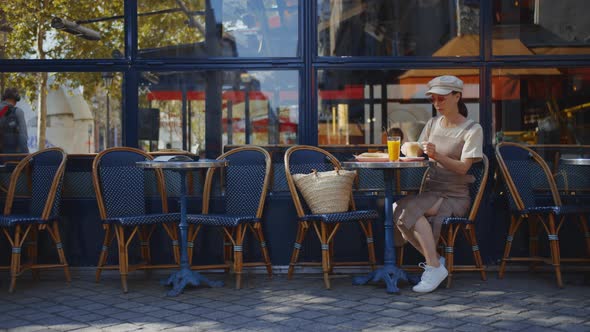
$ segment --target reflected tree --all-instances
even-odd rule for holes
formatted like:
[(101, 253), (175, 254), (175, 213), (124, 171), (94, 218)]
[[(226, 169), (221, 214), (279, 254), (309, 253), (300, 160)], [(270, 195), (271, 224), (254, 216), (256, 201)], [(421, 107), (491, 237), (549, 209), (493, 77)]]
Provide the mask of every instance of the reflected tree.
[[(123, 49), (123, 21), (112, 20), (92, 23), (84, 25), (101, 33), (101, 38), (100, 42), (85, 40), (70, 34), (61, 33), (51, 28), (50, 23), (52, 18), (57, 17), (65, 18), (73, 21), (99, 17), (111, 17), (123, 14), (123, 1), (104, 1), (99, 4), (95, 1), (61, 0), (43, 0), (37, 1), (14, 0), (0, 2), (0, 11), (6, 12), (6, 18), (13, 28), (7, 37), (5, 57), (9, 59), (37, 59), (41, 60), (52, 59), (110, 58), (113, 49)], [(10, 73), (7, 79), (8, 83), (21, 89), (31, 102), (37, 102), (38, 119), (37, 126), (38, 149), (44, 149), (46, 137), (47, 100), (49, 76), (46, 71), (34, 74), (18, 73)], [(100, 78), (100, 73), (57, 73), (51, 83), (55, 85), (66, 84), (73, 87), (83, 86), (84, 96), (87, 100), (95, 94)]]

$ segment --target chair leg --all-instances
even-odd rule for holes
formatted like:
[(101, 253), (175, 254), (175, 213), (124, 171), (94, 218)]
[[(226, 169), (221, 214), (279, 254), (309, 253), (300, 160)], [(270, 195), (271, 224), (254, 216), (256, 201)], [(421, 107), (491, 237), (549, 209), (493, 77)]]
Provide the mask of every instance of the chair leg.
[(57, 221), (54, 221), (50, 227), (48, 227), (48, 230), (55, 243), (57, 250), (60, 262), (64, 268), (64, 272), (67, 283), (71, 282), (71, 276), (69, 268), (63, 247), (60, 234), (58, 223)]
[[(224, 261), (225, 263), (230, 262), (235, 262), (235, 258), (233, 257), (234, 253), (233, 243), (232, 242), (230, 237), (224, 232)], [(228, 229), (228, 232), (233, 235), (234, 229)], [(229, 267), (224, 269), (224, 272), (227, 273), (229, 272)]]
[[(537, 257), (539, 256), (538, 247), (538, 234), (539, 232), (538, 227), (539, 229), (538, 224), (539, 223), (533, 222), (529, 219), (529, 252), (531, 257)], [(539, 264), (535, 261), (532, 261), (529, 266), (530, 271), (534, 271)]]
[[(187, 252), (189, 265), (191, 265), (192, 266), (194, 250), (194, 244), (195, 240), (199, 233), (202, 227), (202, 225), (189, 225), (188, 231), (188, 235)], [(227, 274), (228, 270), (224, 269)], [(225, 234), (224, 236), (224, 240), (226, 238)]]
[(454, 269), (454, 244), (458, 229), (456, 225), (451, 224), (447, 226), (447, 231), (445, 253), (446, 267), (448, 272), (446, 288), (450, 288), (452, 284), (452, 281)]
[(236, 289), (241, 289), (242, 280), (243, 258), (243, 244), (245, 229), (244, 225), (238, 225), (235, 229), (235, 241), (236, 245), (234, 247), (233, 256), (233, 260), (234, 272), (236, 276), (236, 281), (235, 285)]
[(367, 243), (368, 256), (369, 264), (373, 272), (376, 268), (376, 258), (375, 253), (374, 242), (372, 226), (372, 221), (368, 220), (367, 220), (362, 228), (365, 234)]
[(405, 249), (403, 245), (401, 246), (397, 246), (393, 249), (396, 250), (396, 262), (398, 267), (401, 267), (403, 264), (404, 255)]
[(101, 275), (102, 269), (102, 268), (106, 263), (108, 255), (108, 251), (113, 239), (114, 235), (114, 230), (112, 233), (111, 226), (106, 224), (105, 229), (105, 236), (103, 242), (103, 244), (99, 258), (95, 277), (95, 281), (99, 283)]
[(322, 266), (324, 282), (326, 289), (330, 289), (331, 288), (329, 276), (331, 268), (330, 263), (330, 256), (329, 243), (327, 242), (328, 234), (328, 226), (324, 223), (320, 223), (320, 237), (322, 257)]
[(298, 260), (299, 254), (302, 247), (302, 243), (309, 228), (308, 226), (303, 224), (304, 223), (299, 223), (295, 242), (294, 247), (291, 258), (287, 276), (289, 280), (292, 278), (294, 271), (295, 266)]
[(487, 281), (487, 276), (484, 267), (476, 237), (474, 225), (470, 225), (468, 226), (464, 226), (465, 235), (471, 245), (475, 264), (478, 269), (479, 269), (482, 281)]
[(523, 219), (520, 215), (517, 220), (512, 214), (511, 216), (511, 221), (508, 233), (501, 265), (500, 266), (498, 276), (501, 280), (504, 276), (507, 260), (509, 257), (514, 236), (519, 226)]
[[(329, 261), (329, 274), (333, 274), (334, 264), (333, 264), (335, 252), (334, 248), (335, 244), (335, 240), (333, 237), (332, 240), (328, 242), (329, 248), (329, 255), (328, 253)], [(327, 234), (332, 234), (333, 231), (335, 227), (334, 225), (327, 225), (326, 230), (327, 228)], [(327, 237), (330, 235), (326, 235)]]
[[(138, 234), (140, 242), (141, 256), (143, 261), (145, 265), (151, 265), (151, 258), (150, 239), (154, 229), (155, 225), (144, 225), (140, 227)], [(153, 271), (149, 268), (144, 270), (146, 277), (150, 277)]]
[(587, 218), (583, 215), (579, 215), (579, 224), (581, 228), (585, 238), (587, 254), (590, 258), (590, 232), (589, 230)]
[(21, 259), (21, 248), (23, 240), (21, 238), (21, 226), (17, 225), (15, 228), (14, 237), (12, 241), (12, 249), (11, 258), (10, 275), (11, 279), (9, 287), (9, 293), (13, 293), (16, 285), (16, 279), (20, 271)]
[(263, 233), (262, 228), (259, 224), (258, 226), (254, 231), (259, 241), (261, 248), (261, 250), (265, 264), (267, 272), (269, 278), (272, 278), (272, 265), (270, 259), (266, 242)]
[[(162, 225), (165, 231), (171, 240), (172, 242), (172, 247), (173, 257), (175, 264), (180, 264), (180, 255), (178, 237), (178, 228), (176, 224), (177, 223), (168, 223)], [(189, 225), (189, 230), (188, 234), (190, 235), (191, 233), (191, 229), (192, 225)], [(189, 259), (189, 263), (191, 262)]]
[(125, 236), (123, 227), (119, 225), (115, 225), (115, 232), (118, 244), (119, 262), (119, 268), (123, 292), (126, 293), (128, 292), (127, 278), (128, 274), (128, 265), (127, 248)]
[(37, 263), (38, 259), (38, 239), (39, 229), (36, 227), (32, 227), (30, 233), (29, 237), (29, 241), (27, 241), (27, 256), (29, 257), (31, 264), (31, 271), (33, 280), (37, 281), (40, 280), (40, 274), (38, 269), (34, 267)]
[(559, 288), (563, 288), (562, 277), (560, 267), (560, 260), (559, 243), (558, 236), (556, 232), (555, 221), (555, 217), (553, 213), (549, 214), (548, 231), (548, 237), (550, 245), (551, 251), (552, 265), (554, 266), (556, 277), (557, 284)]
[(143, 225), (140, 230), (139, 235), (141, 250), (142, 259), (144, 260), (146, 264), (151, 264), (151, 250), (149, 244), (154, 225), (149, 225), (151, 226)]

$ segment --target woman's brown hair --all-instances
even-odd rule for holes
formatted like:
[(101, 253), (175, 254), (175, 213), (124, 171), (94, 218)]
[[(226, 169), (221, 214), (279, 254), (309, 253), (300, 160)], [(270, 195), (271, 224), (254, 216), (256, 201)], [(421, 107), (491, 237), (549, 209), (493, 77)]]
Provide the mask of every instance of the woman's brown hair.
[[(463, 102), (462, 93), (458, 102), (458, 108), (459, 112), (462, 116), (467, 117), (468, 115), (468, 110), (465, 103)], [(453, 95), (460, 93), (461, 92), (452, 92)]]

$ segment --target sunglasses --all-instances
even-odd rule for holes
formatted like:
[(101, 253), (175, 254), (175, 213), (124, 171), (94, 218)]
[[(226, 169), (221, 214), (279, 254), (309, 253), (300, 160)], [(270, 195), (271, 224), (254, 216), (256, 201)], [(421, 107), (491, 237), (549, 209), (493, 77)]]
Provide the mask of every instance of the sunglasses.
[(427, 99), (432, 103), (438, 102), (440, 103), (444, 102), (452, 93), (450, 93), (446, 95), (432, 95)]

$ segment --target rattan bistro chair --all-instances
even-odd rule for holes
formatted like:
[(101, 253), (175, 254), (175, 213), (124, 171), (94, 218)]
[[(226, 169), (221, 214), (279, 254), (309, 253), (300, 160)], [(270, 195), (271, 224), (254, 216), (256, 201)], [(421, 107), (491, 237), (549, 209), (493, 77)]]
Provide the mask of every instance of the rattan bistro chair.
[(341, 169), (340, 162), (330, 153), (320, 148), (311, 146), (299, 145), (290, 148), (286, 151), (284, 159), (286, 176), (291, 195), (297, 212), (298, 222), (298, 228), (288, 272), (288, 278), (291, 279), (296, 265), (319, 265), (315, 263), (297, 263), (302, 244), (308, 230), (312, 226), (320, 240), (322, 253), (322, 266), (325, 288), (330, 289), (330, 283), (329, 274), (333, 271), (333, 266), (359, 264), (355, 262), (333, 262), (334, 250), (334, 238), (342, 223), (358, 223), (366, 237), (368, 250), (368, 263), (374, 271), (376, 262), (375, 256), (372, 225), (372, 221), (379, 217), (377, 211), (371, 210), (355, 210), (354, 200), (351, 194), (349, 211), (340, 213), (312, 214), (308, 207), (300, 197), (292, 175), (300, 173), (307, 174), (313, 170), (326, 171)]
[[(241, 288), (243, 266), (265, 266), (269, 277), (272, 277), (272, 267), (262, 228), (262, 219), (272, 168), (270, 155), (265, 149), (255, 146), (244, 146), (229, 151), (219, 156), (218, 160), (227, 160), (229, 164), (224, 168), (213, 168), (208, 170), (205, 181), (202, 210), (202, 214), (189, 214), (186, 219), (190, 226), (189, 233), (189, 243), (193, 243), (203, 226), (213, 226), (222, 228), (225, 240), (224, 251), (224, 258), (227, 262), (232, 260), (232, 247), (233, 249), (233, 269), (236, 276), (235, 289)], [(263, 261), (243, 263), (243, 242), (249, 229), (260, 243)], [(214, 179), (219, 179), (225, 205), (225, 213), (209, 213), (209, 203), (211, 198)], [(221, 265), (193, 266), (192, 269), (205, 269), (222, 267), (226, 269), (230, 266), (226, 263)], [(189, 246), (189, 257), (192, 261), (192, 246)], [(220, 177), (215, 176), (220, 173)]]
[[(103, 151), (97, 155), (93, 163), (93, 182), (105, 234), (102, 250), (99, 257), (96, 274), (96, 282), (100, 281), (101, 272), (105, 269), (119, 269), (123, 291), (128, 292), (127, 277), (129, 270), (178, 267), (176, 264), (151, 265), (151, 258), (149, 241), (157, 225), (161, 225), (172, 241), (174, 258), (177, 264), (179, 256), (177, 224), (180, 219), (179, 213), (168, 213), (167, 201), (164, 178), (160, 169), (150, 170), (145, 170), (136, 166), (136, 162), (153, 159), (150, 155), (138, 149), (123, 147), (115, 147)], [(151, 186), (155, 182), (161, 202), (161, 213), (153, 214), (147, 214), (146, 207), (146, 186)], [(128, 248), (136, 235), (140, 241), (142, 263), (129, 267)], [(114, 237), (116, 237), (118, 245), (119, 262), (118, 266), (106, 265), (109, 247)], [(126, 235), (125, 229), (131, 229)]]
[[(560, 265), (561, 261), (582, 262), (590, 262), (589, 258), (581, 258), (561, 259), (558, 234), (568, 216), (578, 220), (585, 234), (589, 234), (586, 214), (590, 212), (590, 208), (586, 206), (563, 205), (554, 179), (547, 164), (538, 154), (528, 147), (516, 143), (504, 142), (496, 145), (496, 157), (508, 191), (509, 203), (511, 210), (511, 220), (502, 261), (499, 272), (499, 277), (503, 278), (507, 262), (515, 261), (544, 262), (548, 260), (539, 256), (538, 247), (536, 239), (539, 232), (539, 223), (547, 234), (550, 246), (551, 257), (550, 262), (554, 267), (558, 286), (563, 287)], [(514, 236), (521, 224), (525, 219), (529, 225), (530, 238), (536, 240), (529, 242), (530, 257), (510, 257), (510, 253)]]
[[(20, 161), (12, 172), (3, 214), (0, 218), (0, 226), (12, 248), (12, 253), (10, 270), (11, 280), (8, 292), (14, 292), (17, 276), (27, 269), (32, 269), (34, 278), (38, 278), (39, 269), (63, 267), (66, 279), (70, 283), (70, 273), (62, 245), (58, 223), (61, 198), (61, 192), (67, 157), (66, 153), (61, 148), (50, 148), (28, 155)], [(38, 233), (42, 230), (47, 231), (56, 246), (60, 264), (37, 264), (37, 249)], [(22, 215), (14, 213), (13, 206), (18, 180), (22, 173), (28, 173), (30, 177), (30, 183), (31, 197), (28, 211)], [(24, 243), (29, 244), (26, 253), (30, 262), (21, 265), (21, 251)]]
[[(454, 271), (480, 271), (481, 279), (485, 281), (487, 278), (476, 236), (475, 229), (475, 225), (476, 219), (486, 186), (488, 176), (489, 162), (487, 157), (484, 154), (481, 162), (473, 163), (468, 173), (474, 176), (475, 180), (470, 186), (470, 195), (472, 199), (472, 205), (468, 216), (464, 217), (448, 217), (443, 220), (443, 226), (440, 239), (444, 247), (444, 253), (446, 261), (446, 267), (448, 271), (447, 283), (446, 287), (450, 288)], [(471, 266), (467, 265), (454, 266), (454, 248), (459, 229), (471, 246), (474, 261), (475, 265)]]

